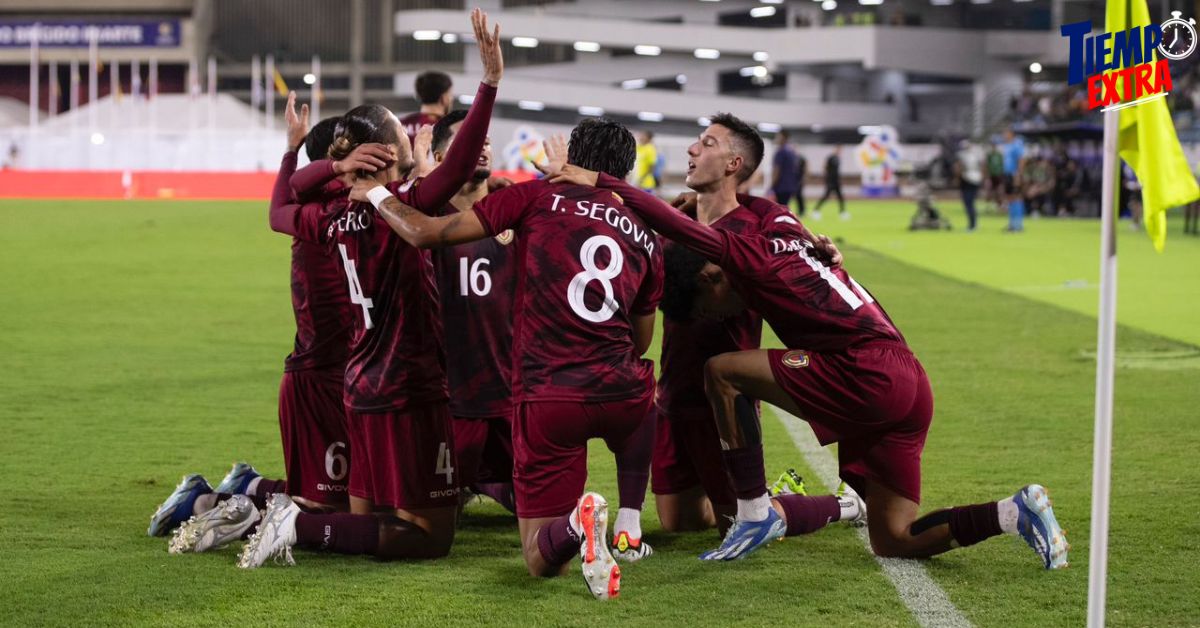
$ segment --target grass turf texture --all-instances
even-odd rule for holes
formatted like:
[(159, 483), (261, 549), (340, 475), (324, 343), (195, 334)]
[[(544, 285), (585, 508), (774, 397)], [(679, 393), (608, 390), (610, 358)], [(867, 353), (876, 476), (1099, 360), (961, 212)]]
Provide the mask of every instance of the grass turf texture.
[[(3, 622), (11, 624), (434, 624), (574, 625), (587, 623), (765, 625), (912, 625), (914, 621), (853, 531), (836, 525), (808, 537), (787, 539), (739, 563), (709, 565), (694, 558), (717, 541), (712, 533), (665, 535), (658, 529), (651, 496), (642, 523), (656, 555), (625, 569), (622, 598), (604, 605), (589, 598), (574, 566), (566, 579), (532, 580), (524, 572), (514, 522), (492, 503), (470, 505), (450, 559), (423, 563), (379, 563), (369, 559), (298, 552), (296, 568), (235, 569), (235, 549), (199, 556), (168, 556), (165, 541), (144, 536), (147, 517), (185, 472), (200, 471), (216, 482), (234, 459), (247, 459), (272, 476), (282, 472), (275, 393), (291, 337), (286, 238), (268, 233), (260, 203), (0, 202), (0, 373), (0, 492), (0, 576), (5, 583)], [(1038, 301), (1060, 298), (1047, 291), (1013, 295), (1012, 286), (1056, 284), (1060, 277), (1094, 279), (1096, 222), (1031, 222), (1024, 236), (1000, 236), (998, 219), (987, 220), (980, 234), (906, 234), (910, 204), (852, 203), (853, 221), (812, 223), (846, 239), (849, 270), (886, 305), (932, 376), (938, 409), (923, 461), (926, 509), (997, 499), (1034, 480), (1048, 485), (1073, 544), (1071, 569), (1047, 574), (1020, 541), (1005, 536), (924, 563), (966, 617), (977, 625), (1079, 625), (1085, 620), (1094, 365), (1081, 354), (1094, 348), (1094, 318)], [(1194, 426), (1196, 369), (1118, 370), (1108, 619), (1114, 625), (1189, 625), (1200, 618), (1193, 586), (1200, 578), (1191, 547), (1197, 532), (1200, 436)], [(1173, 236), (1163, 259), (1133, 253), (1122, 262), (1122, 308), (1181, 312), (1180, 316), (1123, 321), (1163, 335), (1122, 327), (1119, 349), (1189, 349), (1165, 338), (1194, 339), (1194, 274), (1200, 241)], [(781, 425), (763, 418), (769, 475), (791, 466), (811, 476)], [(599, 443), (592, 449), (590, 487), (617, 501), (612, 458)], [(1122, 236), (1123, 253), (1149, 244)], [(1005, 267), (1018, 261), (1037, 276)], [(1174, 267), (1186, 253), (1190, 271)]]

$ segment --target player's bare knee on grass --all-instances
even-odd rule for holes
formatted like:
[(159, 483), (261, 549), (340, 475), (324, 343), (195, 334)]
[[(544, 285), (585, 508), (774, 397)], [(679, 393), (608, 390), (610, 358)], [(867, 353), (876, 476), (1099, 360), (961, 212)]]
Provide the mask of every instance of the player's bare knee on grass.
[(656, 508), (659, 517), (660, 525), (664, 531), (673, 533), (699, 531), (715, 527), (716, 521), (712, 505), (702, 487), (696, 487), (690, 490), (674, 494), (656, 496)]
[(410, 559), (426, 559), (439, 558), (448, 555), (454, 538), (453, 530), (432, 534), (416, 524), (392, 515), (380, 515), (379, 540), (377, 555), (381, 560)]

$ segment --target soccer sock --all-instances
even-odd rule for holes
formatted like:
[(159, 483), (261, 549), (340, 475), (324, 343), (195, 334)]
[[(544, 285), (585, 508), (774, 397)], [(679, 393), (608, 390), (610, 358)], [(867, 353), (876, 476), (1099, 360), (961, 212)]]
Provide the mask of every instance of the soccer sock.
[(1011, 497), (997, 502), (998, 523), (1003, 533), (1016, 534), (1018, 530), (1017, 526), (1019, 518), (1019, 513), (1018, 508), (1013, 498)]
[(841, 518), (842, 508), (837, 497), (832, 495), (818, 496), (807, 496), (791, 494), (778, 496), (774, 498), (781, 506), (785, 514), (787, 526), (786, 536), (791, 536), (812, 533)]
[(635, 539), (640, 539), (642, 532), (640, 524), (641, 511), (629, 508), (621, 507), (618, 511), (614, 529), (614, 533), (618, 533), (622, 531), (627, 532), (629, 536)]
[(193, 515), (198, 515), (214, 508), (219, 502), (218, 498), (220, 494), (216, 493), (206, 493), (196, 497), (193, 503), (192, 511)]
[(477, 483), (471, 488), (476, 492), (487, 496), (493, 499), (510, 512), (515, 514), (515, 495), (512, 483), (491, 482), (486, 483)]
[(657, 413), (650, 411), (636, 430), (614, 451), (617, 470), (619, 508), (640, 511), (643, 506), (649, 482), (651, 463), (654, 451), (657, 421)]
[(836, 498), (839, 506), (838, 521), (846, 521), (854, 519), (860, 515), (861, 509), (861, 502), (853, 499), (840, 498)]
[(949, 521), (950, 533), (959, 546), (969, 546), (1003, 533), (1001, 526), (996, 502), (956, 507), (949, 510)]
[(270, 480), (260, 477), (254, 479), (248, 487), (246, 495), (251, 499), (255, 506), (261, 510), (266, 508), (266, 501), (269, 495), (276, 493), (287, 493), (287, 486), (285, 480)]
[(316, 514), (300, 512), (296, 518), (296, 532), (298, 545), (312, 549), (327, 550), (343, 554), (375, 554), (378, 546), (379, 534), (379, 520), (373, 515), (341, 513), (329, 514)]
[(739, 500), (752, 499), (766, 494), (765, 468), (761, 444), (736, 449), (722, 450), (722, 456), (736, 496)]
[(760, 496), (755, 498), (747, 499), (737, 498), (737, 520), (755, 522), (765, 520), (768, 516), (771, 508), (770, 497), (765, 492)]
[(544, 560), (551, 565), (562, 565), (569, 561), (574, 555), (578, 553), (582, 542), (582, 534), (571, 520), (573, 515), (567, 514), (541, 527), (538, 532), (537, 541), (539, 550)]
[(649, 481), (648, 466), (646, 472), (636, 471), (618, 470), (617, 477), (618, 487), (619, 507), (622, 511), (627, 510), (640, 511), (643, 507)]
[(247, 495), (260, 495), (264, 496), (276, 493), (287, 493), (287, 484), (286, 480), (271, 480), (261, 477), (253, 479), (247, 490)]

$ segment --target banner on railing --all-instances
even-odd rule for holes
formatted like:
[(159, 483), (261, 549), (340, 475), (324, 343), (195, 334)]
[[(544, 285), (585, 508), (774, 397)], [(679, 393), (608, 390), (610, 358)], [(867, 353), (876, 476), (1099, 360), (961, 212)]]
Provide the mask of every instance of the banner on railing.
[(77, 20), (64, 20), (0, 19), (0, 48), (28, 48), (36, 33), (39, 46), (49, 48), (75, 48), (88, 47), (94, 35), (100, 47), (143, 47), (176, 48), (180, 46), (181, 28), (179, 19), (162, 19), (158, 20), (136, 19), (95, 21)]

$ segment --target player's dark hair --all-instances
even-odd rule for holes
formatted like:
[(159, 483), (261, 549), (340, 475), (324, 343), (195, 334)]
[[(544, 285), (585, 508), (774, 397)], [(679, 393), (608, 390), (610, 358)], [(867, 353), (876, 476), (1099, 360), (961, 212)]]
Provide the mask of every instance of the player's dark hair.
[(452, 81), (449, 75), (436, 71), (427, 71), (420, 74), (415, 78), (414, 89), (420, 104), (437, 104), (444, 94), (452, 88)]
[(451, 127), (455, 124), (462, 122), (467, 115), (467, 110), (456, 110), (450, 112), (441, 118), (434, 124), (431, 145), (431, 150), (435, 152), (443, 150), (446, 144), (450, 139), (452, 134)]
[(632, 134), (627, 128), (613, 120), (605, 117), (585, 118), (575, 126), (570, 136), (568, 150), (568, 163), (593, 171), (606, 173), (619, 179), (624, 179), (632, 169), (636, 158), (636, 142)]
[(699, 274), (708, 261), (699, 254), (684, 246), (676, 244), (670, 244), (664, 248), (664, 283), (660, 307), (665, 317), (674, 321), (687, 321), (691, 319), (693, 307), (699, 290), (698, 282)]
[(327, 153), (331, 159), (340, 160), (349, 155), (358, 145), (366, 143), (378, 143), (391, 145), (399, 143), (398, 126), (394, 121), (394, 117), (390, 110), (380, 105), (362, 105), (351, 110), (338, 120), (334, 133), (334, 138)]
[(738, 181), (743, 182), (750, 178), (761, 163), (764, 153), (764, 143), (757, 130), (734, 115), (722, 112), (710, 117), (711, 124), (721, 125), (732, 133), (735, 153), (743, 158), (743, 164), (737, 175)]
[(304, 141), (304, 148), (310, 161), (316, 161), (325, 157), (334, 138), (336, 128), (341, 116), (334, 116), (322, 120), (312, 127), (306, 135)]

